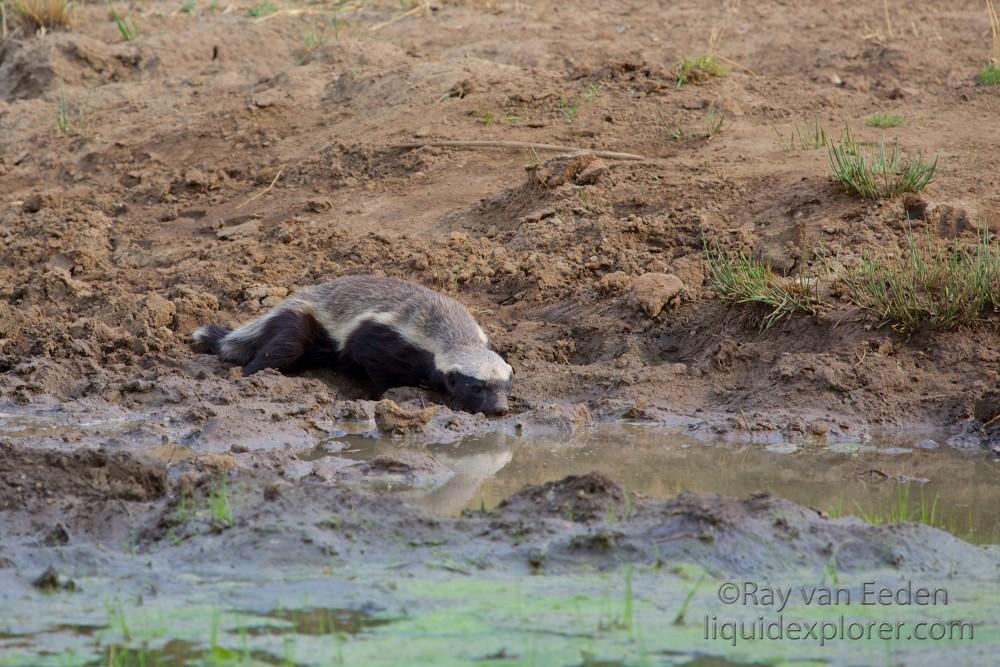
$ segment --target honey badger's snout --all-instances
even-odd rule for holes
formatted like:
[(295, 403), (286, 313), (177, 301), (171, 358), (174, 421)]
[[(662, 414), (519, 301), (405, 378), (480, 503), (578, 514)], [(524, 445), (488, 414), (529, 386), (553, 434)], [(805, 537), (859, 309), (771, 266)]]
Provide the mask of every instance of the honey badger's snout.
[(391, 278), (368, 276), (348, 276), (299, 291), (264, 315), (234, 331), (211, 324), (194, 332), (194, 339), (225, 360), (241, 364), (246, 375), (269, 367), (288, 371), (311, 365), (326, 365), (366, 375), (378, 393), (395, 386), (421, 386), (444, 394), (456, 409), (499, 416), (508, 412), (513, 370), (490, 346), (486, 335), (463, 304), (412, 282)]
[(486, 347), (465, 347), (454, 350), (448, 355), (447, 372), (445, 373), (444, 388), (454, 407), (473, 413), (479, 412), (494, 416), (506, 414), (509, 409), (508, 397), (512, 387), (511, 367), (497, 354)]

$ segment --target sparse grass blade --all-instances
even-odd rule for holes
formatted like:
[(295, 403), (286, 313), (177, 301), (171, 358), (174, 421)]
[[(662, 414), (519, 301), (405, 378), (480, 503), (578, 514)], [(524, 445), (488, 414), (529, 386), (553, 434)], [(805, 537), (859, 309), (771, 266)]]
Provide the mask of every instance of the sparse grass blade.
[(884, 128), (897, 127), (905, 124), (905, 116), (896, 114), (890, 114), (882, 112), (877, 112), (866, 119), (866, 124), (871, 127)]
[(763, 312), (760, 323), (761, 330), (766, 330), (781, 320), (799, 312), (815, 314), (820, 304), (817, 292), (817, 280), (808, 277), (786, 278), (775, 274), (767, 263), (752, 259), (744, 253), (732, 254), (722, 252), (718, 247), (710, 248), (706, 245), (706, 256), (709, 269), (709, 282), (713, 290), (727, 303), (748, 305), (760, 308)]
[(714, 56), (706, 54), (693, 59), (686, 58), (674, 68), (674, 74), (678, 87), (691, 83), (702, 83), (711, 78), (724, 76), (728, 73), (728, 69), (721, 65)]
[(246, 12), (248, 16), (257, 18), (269, 15), (277, 11), (279, 7), (267, 0), (262, 0), (255, 5), (247, 9)]
[(890, 198), (908, 192), (921, 192), (932, 182), (936, 170), (938, 157), (928, 162), (919, 154), (911, 159), (904, 160), (895, 143), (888, 152), (883, 138), (877, 146), (866, 152), (854, 138), (847, 127), (841, 141), (829, 145), (829, 162), (833, 178), (843, 184), (845, 188), (866, 199), (877, 199)]
[(908, 239), (908, 249), (902, 253), (865, 253), (859, 265), (847, 270), (841, 279), (849, 299), (858, 306), (872, 313), (882, 321), (890, 322), (897, 331), (910, 332), (923, 328), (947, 330), (972, 323), (982, 318), (988, 311), (1000, 309), (1000, 244), (994, 244), (985, 232), (983, 238), (974, 250), (947, 250), (933, 245), (928, 238), (919, 244), (911, 235)]
[(138, 26), (134, 19), (129, 19), (118, 14), (109, 1), (108, 4), (112, 19), (115, 23), (118, 30), (124, 41), (128, 42), (134, 40), (138, 34)]

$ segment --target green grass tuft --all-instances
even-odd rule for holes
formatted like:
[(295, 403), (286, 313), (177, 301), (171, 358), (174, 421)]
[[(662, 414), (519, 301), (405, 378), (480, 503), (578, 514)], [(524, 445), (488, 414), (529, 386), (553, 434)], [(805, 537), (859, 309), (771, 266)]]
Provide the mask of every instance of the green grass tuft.
[(817, 281), (808, 277), (786, 278), (775, 274), (767, 263), (752, 259), (742, 252), (735, 255), (708, 248), (706, 243), (706, 257), (709, 269), (709, 280), (711, 288), (727, 303), (755, 306), (763, 311), (760, 321), (761, 330), (766, 330), (781, 320), (799, 312), (815, 314), (820, 304), (816, 289)]
[(990, 63), (979, 72), (978, 77), (979, 82), (983, 85), (1000, 85), (1000, 66), (994, 63)]
[(866, 124), (871, 127), (884, 128), (897, 127), (905, 124), (905, 116), (896, 114), (889, 114), (881, 112), (877, 112), (866, 119)]
[(853, 303), (892, 325), (898, 331), (911, 332), (924, 327), (934, 330), (947, 330), (972, 323), (982, 318), (987, 311), (1000, 309), (1000, 244), (993, 244), (986, 233), (974, 250), (947, 250), (932, 246), (929, 239), (919, 244), (910, 234), (906, 252), (894, 254), (869, 252), (864, 254), (860, 265), (847, 270), (841, 279), (847, 295)]
[(803, 127), (796, 126), (792, 128), (787, 139), (781, 133), (776, 127), (772, 128), (777, 136), (781, 150), (806, 150), (822, 148), (828, 146), (828, 136), (826, 130), (816, 118), (811, 126), (807, 124)]
[(118, 14), (111, 5), (109, 0), (108, 5), (111, 12), (112, 19), (115, 23), (118, 30), (124, 41), (129, 42), (134, 40), (138, 35), (138, 25), (134, 19), (129, 19)]
[(233, 516), (228, 495), (226, 476), (220, 476), (219, 485), (210, 493), (210, 507), (215, 525), (226, 527), (233, 525)]
[(262, 0), (253, 6), (246, 9), (247, 16), (254, 17), (261, 17), (269, 15), (277, 11), (278, 7), (268, 0)]
[(701, 83), (711, 78), (725, 76), (729, 71), (722, 66), (714, 56), (705, 54), (694, 59), (686, 58), (675, 68), (674, 73), (678, 87), (691, 83)]
[(891, 150), (887, 152), (884, 140), (867, 152), (852, 136), (848, 126), (840, 142), (831, 143), (829, 147), (829, 162), (833, 177), (851, 191), (866, 199), (890, 198), (908, 192), (921, 192), (933, 179), (937, 166), (938, 156), (928, 163), (921, 155), (904, 161), (897, 146), (893, 143)]

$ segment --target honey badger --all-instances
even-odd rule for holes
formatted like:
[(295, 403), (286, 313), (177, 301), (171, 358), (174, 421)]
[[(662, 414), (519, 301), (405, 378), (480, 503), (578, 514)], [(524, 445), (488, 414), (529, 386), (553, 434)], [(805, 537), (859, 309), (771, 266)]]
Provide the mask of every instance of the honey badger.
[(506, 413), (512, 382), (512, 368), (491, 349), (486, 335), (466, 308), (453, 299), (412, 282), (399, 279), (368, 276), (348, 276), (300, 290), (262, 316), (234, 331), (214, 324), (197, 329), (192, 337), (219, 358), (242, 365), (246, 375), (268, 368), (287, 370), (326, 364), (343, 371), (366, 374), (379, 393), (396, 386), (420, 386), (446, 395), (454, 406), (463, 410), (496, 415)]

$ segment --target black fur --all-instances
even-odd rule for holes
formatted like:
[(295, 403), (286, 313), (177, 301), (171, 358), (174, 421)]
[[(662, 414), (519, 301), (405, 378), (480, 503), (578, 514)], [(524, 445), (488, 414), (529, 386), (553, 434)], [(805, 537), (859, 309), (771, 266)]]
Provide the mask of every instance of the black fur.
[(284, 311), (267, 320), (251, 351), (252, 356), (246, 361), (243, 369), (245, 374), (249, 375), (266, 368), (274, 368), (282, 370), (295, 370), (304, 366), (317, 365), (325, 359), (335, 356), (335, 345), (318, 321), (312, 315), (291, 311)]
[(500, 381), (485, 381), (456, 372), (450, 372), (445, 377), (446, 393), (451, 397), (453, 402), (464, 410), (474, 413), (479, 412), (486, 414), (505, 414), (509, 408), (507, 398), (512, 388), (512, 380)]
[(203, 336), (198, 340), (210, 354), (218, 354), (220, 351), (220, 343), (222, 339), (232, 331), (232, 330), (215, 324), (211, 324), (203, 328)]
[[(298, 291), (293, 298), (235, 332), (213, 324), (194, 333), (204, 348), (225, 360), (241, 365), (247, 376), (269, 367), (288, 372), (321, 365), (369, 379), (378, 394), (396, 386), (420, 386), (448, 396), (456, 409), (500, 415), (508, 410), (507, 397), (511, 389), (511, 380), (482, 380), (478, 376), (509, 376), (509, 370), (489, 349), (483, 333), (464, 305), (416, 284), (396, 279), (361, 276), (349, 276)], [(324, 321), (349, 322), (356, 318), (364, 321), (366, 312), (391, 313), (390, 325), (371, 320), (361, 322), (354, 331), (344, 332), (347, 340), (333, 339), (313, 313), (319, 313)], [(402, 334), (414, 328), (435, 341), (434, 352), (420, 348)]]
[(415, 347), (391, 328), (374, 322), (367, 322), (360, 325), (347, 339), (340, 353), (342, 364), (357, 367), (368, 376), (379, 394), (389, 388), (400, 386), (419, 386), (443, 393), (445, 389), (443, 376), (435, 367), (433, 355), (428, 351)]

